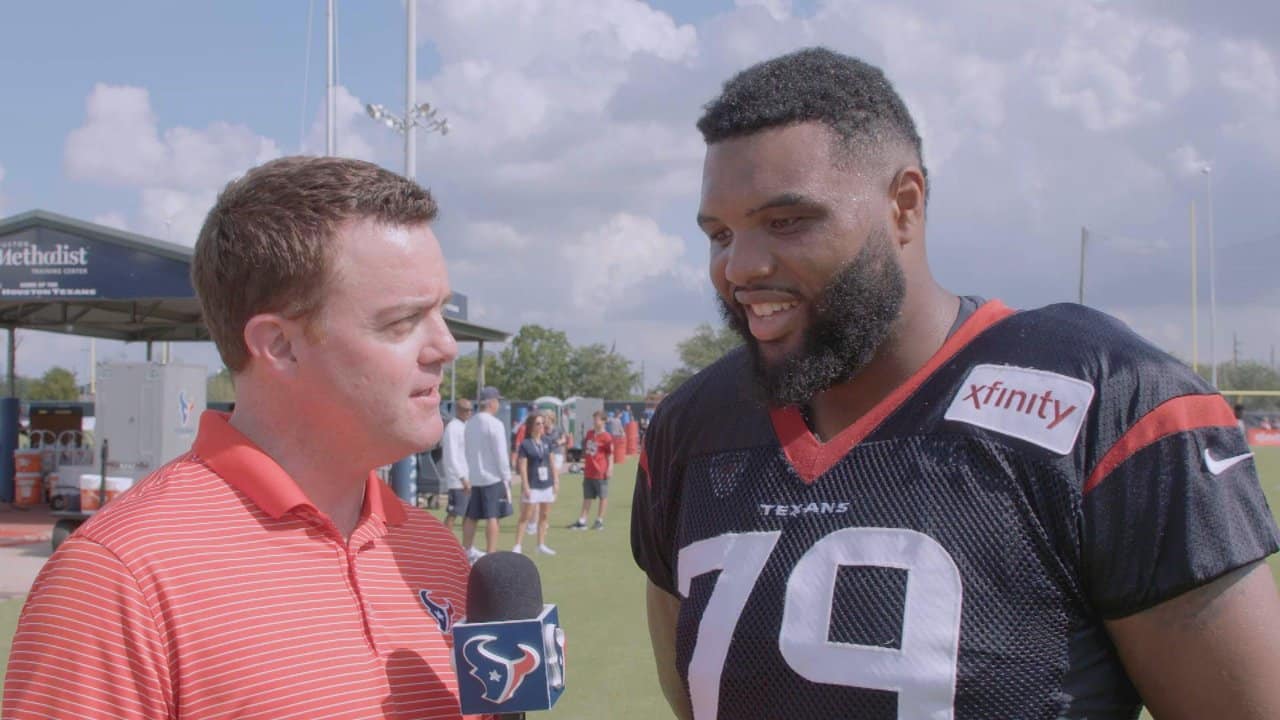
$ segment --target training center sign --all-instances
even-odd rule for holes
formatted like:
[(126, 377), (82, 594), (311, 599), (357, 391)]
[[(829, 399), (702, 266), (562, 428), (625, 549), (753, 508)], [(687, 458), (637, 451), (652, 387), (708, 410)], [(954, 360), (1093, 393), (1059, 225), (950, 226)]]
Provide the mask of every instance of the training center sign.
[(187, 263), (122, 245), (99, 243), (49, 227), (32, 227), (0, 238), (0, 301), (123, 299), (174, 297), (189, 297), (193, 294), (188, 275)]

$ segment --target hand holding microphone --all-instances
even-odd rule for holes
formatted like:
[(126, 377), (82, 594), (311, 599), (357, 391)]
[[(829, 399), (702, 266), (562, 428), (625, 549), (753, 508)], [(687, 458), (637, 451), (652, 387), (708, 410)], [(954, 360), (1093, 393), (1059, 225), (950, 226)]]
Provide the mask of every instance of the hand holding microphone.
[(524, 711), (550, 709), (563, 692), (565, 684), (564, 632), (559, 625), (556, 606), (543, 603), (540, 578), (536, 566), (525, 555), (509, 552), (494, 552), (481, 557), (472, 568), (468, 584), (467, 621), (453, 626), (454, 650), (462, 712), (466, 714), (498, 714), (498, 718), (522, 718)]

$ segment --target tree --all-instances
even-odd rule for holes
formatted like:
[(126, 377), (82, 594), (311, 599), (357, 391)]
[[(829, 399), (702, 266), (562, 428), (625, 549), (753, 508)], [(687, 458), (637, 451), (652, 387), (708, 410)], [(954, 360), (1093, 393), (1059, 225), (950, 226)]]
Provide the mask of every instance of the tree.
[(225, 367), (216, 374), (209, 376), (206, 386), (206, 396), (208, 402), (235, 402), (235, 393), (233, 379), (229, 370)]
[(571, 382), (569, 365), (572, 348), (565, 333), (535, 325), (524, 325), (494, 360), (492, 365), (486, 364), (486, 383), (498, 387), (507, 398), (531, 401), (545, 394), (563, 398), (571, 391)]
[[(1280, 373), (1268, 366), (1257, 362), (1242, 362), (1238, 363), (1223, 363), (1218, 366), (1219, 390), (1232, 402), (1238, 402), (1231, 395), (1231, 390), (1280, 390)], [(1238, 401), (1248, 410), (1274, 410), (1280, 407), (1280, 398), (1272, 397), (1241, 397)]]
[(568, 394), (614, 400), (631, 400), (636, 398), (633, 392), (640, 380), (639, 373), (633, 370), (631, 362), (622, 356), (605, 348), (604, 344), (592, 344), (575, 348), (569, 358), (569, 372), (571, 379), (571, 389)]
[(677, 348), (682, 365), (664, 376), (658, 387), (661, 392), (671, 392), (695, 374), (741, 344), (741, 339), (736, 332), (725, 326), (714, 328), (709, 323), (702, 323), (695, 330), (693, 335), (677, 344)]
[(55, 366), (44, 373), (41, 378), (32, 382), (29, 388), (28, 399), (32, 401), (77, 401), (80, 397), (79, 385), (73, 372), (64, 368)]

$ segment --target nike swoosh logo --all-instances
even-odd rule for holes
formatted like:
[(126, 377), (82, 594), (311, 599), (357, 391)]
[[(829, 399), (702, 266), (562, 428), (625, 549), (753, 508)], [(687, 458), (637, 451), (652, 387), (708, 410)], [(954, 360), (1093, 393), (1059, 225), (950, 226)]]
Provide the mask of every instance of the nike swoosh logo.
[(1233, 466), (1254, 456), (1252, 452), (1250, 452), (1222, 459), (1214, 459), (1207, 447), (1204, 451), (1204, 458), (1206, 466), (1211, 474), (1217, 476)]

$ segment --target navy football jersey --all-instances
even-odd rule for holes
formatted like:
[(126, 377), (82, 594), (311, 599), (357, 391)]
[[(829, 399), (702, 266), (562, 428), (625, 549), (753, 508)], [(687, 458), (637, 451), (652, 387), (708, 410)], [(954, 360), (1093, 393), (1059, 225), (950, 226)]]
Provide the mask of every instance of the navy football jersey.
[(696, 718), (857, 718), (871, 720), (1018, 718), (1136, 718), (1141, 704), (1102, 623), (1141, 611), (1276, 551), (1277, 533), (1246, 444), (1224, 399), (1181, 364), (1106, 315), (1072, 304), (1016, 313), (995, 300), (979, 307), (916, 374), (864, 417), (824, 444), (814, 438), (797, 408), (767, 408), (753, 397), (748, 357), (739, 349), (702, 371), (661, 403), (646, 434), (633, 509), (632, 542), (635, 559), (653, 583), (681, 599), (676, 635), (678, 669), (686, 683)]

